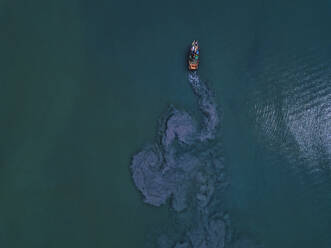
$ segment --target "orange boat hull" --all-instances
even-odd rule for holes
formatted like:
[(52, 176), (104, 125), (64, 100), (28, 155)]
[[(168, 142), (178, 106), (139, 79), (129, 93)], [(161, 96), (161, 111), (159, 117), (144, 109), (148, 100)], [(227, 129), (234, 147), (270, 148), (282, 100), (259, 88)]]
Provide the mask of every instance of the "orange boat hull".
[(188, 68), (190, 71), (194, 71), (198, 69), (199, 65), (199, 47), (197, 39), (192, 42), (192, 47), (191, 45), (190, 50), (188, 56)]
[(200, 64), (196, 63), (189, 62), (188, 69), (191, 70), (197, 70), (198, 69), (198, 65)]

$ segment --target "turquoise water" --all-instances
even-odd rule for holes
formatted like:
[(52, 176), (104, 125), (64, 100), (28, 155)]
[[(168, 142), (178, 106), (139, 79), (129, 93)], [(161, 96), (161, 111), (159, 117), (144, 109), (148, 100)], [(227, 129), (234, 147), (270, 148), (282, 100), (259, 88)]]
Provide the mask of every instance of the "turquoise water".
[(201, 47), (201, 77), (206, 80), (214, 91), (221, 116), (221, 137), (230, 186), (226, 193), (226, 205), (236, 229), (269, 247), (330, 247), (331, 200), (330, 169), (331, 149), (330, 126), (331, 78), (330, 70), (331, 56), (329, 27), (331, 8), (330, 1), (268, 1), (234, 2), (218, 1), (168, 2), (65, 1), (0, 2), (1, 57), (0, 62), (1, 157), (0, 210), (0, 247), (145, 247), (159, 225), (166, 225), (172, 212), (166, 207), (157, 208), (143, 203), (141, 194), (134, 186), (129, 169), (132, 156), (145, 144), (153, 141), (157, 131), (157, 121), (170, 104), (193, 113), (197, 110), (196, 102), (187, 80), (185, 57), (187, 47), (192, 39), (199, 39)]

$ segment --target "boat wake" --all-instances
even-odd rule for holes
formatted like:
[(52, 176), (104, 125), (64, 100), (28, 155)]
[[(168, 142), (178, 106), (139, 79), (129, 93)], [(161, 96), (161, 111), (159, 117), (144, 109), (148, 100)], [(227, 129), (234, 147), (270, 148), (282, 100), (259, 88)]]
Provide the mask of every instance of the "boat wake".
[(146, 145), (140, 152), (133, 156), (131, 167), (132, 176), (136, 186), (143, 196), (145, 202), (154, 206), (160, 206), (168, 203), (174, 211), (176, 222), (172, 230), (162, 234), (157, 240), (157, 246), (163, 248), (173, 247), (178, 248), (205, 248), (240, 247), (258, 247), (255, 243), (240, 237), (231, 226), (229, 217), (223, 205), (224, 191), (228, 185), (223, 160), (222, 144), (216, 139), (219, 122), (219, 116), (213, 94), (205, 82), (201, 80), (197, 72), (190, 72), (188, 79), (192, 89), (197, 98), (202, 119), (199, 124), (188, 112), (179, 110), (172, 106), (168, 109), (159, 122), (159, 130), (157, 138), (154, 144)]

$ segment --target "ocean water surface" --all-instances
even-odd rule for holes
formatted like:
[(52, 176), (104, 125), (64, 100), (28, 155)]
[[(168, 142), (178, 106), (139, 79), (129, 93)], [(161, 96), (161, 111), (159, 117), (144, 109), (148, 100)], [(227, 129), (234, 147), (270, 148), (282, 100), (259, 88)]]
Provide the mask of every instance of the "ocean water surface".
[[(331, 3), (327, 1), (174, 1), (35, 1), (26, 2), (5, 0), (0, 3), (0, 30), (1, 34), (0, 85), (1, 140), (0, 145), (0, 247), (7, 247), (204, 247), (208, 247), (327, 248), (331, 246), (331, 161), (331, 37), (329, 26), (331, 19)], [(178, 139), (171, 144), (171, 168), (162, 181), (167, 197), (157, 200), (143, 192), (133, 177), (132, 166), (134, 158), (151, 144), (159, 144), (160, 130), (167, 130)], [(204, 121), (206, 113), (201, 106), (201, 97), (195, 93), (185, 59), (187, 48), (193, 39), (198, 39), (201, 47), (201, 64), (198, 75), (200, 83), (207, 84), (218, 121), (216, 126)], [(174, 129), (166, 129), (162, 124), (169, 115), (181, 118), (170, 119)], [(201, 130), (211, 135), (205, 143), (196, 140)], [(193, 161), (187, 172), (188, 161)]]

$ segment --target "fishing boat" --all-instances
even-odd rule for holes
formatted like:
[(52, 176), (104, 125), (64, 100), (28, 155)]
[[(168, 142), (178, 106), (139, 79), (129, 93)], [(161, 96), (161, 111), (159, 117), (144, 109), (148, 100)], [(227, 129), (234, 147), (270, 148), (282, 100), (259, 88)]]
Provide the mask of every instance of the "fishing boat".
[(190, 71), (194, 71), (198, 69), (199, 63), (199, 48), (198, 41), (196, 40), (194, 40), (191, 45), (188, 57), (188, 68)]

